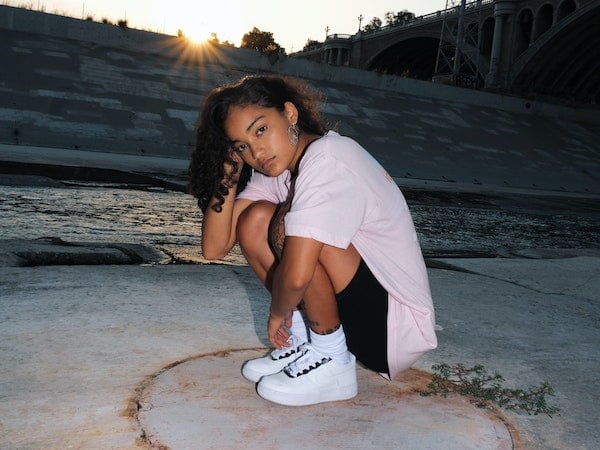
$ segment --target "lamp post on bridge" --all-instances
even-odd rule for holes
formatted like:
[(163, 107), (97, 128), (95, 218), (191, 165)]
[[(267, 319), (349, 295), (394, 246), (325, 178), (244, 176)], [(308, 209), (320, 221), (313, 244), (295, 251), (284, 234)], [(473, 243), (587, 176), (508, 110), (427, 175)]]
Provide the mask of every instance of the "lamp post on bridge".
[(361, 27), (362, 21), (364, 18), (362, 14), (361, 13), (358, 17), (359, 25), (358, 29), (359, 33), (361, 31)]
[(328, 25), (325, 28), (325, 38), (323, 46), (324, 50), (323, 57), (323, 61), (327, 64), (331, 64), (331, 50), (326, 48), (325, 46), (325, 42), (327, 41), (328, 34), (330, 29)]

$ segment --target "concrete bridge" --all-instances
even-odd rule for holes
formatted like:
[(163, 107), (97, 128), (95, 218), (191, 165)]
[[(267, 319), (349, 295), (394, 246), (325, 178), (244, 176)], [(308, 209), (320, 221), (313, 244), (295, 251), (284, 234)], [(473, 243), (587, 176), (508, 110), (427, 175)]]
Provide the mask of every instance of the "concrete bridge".
[[(358, 32), (353, 35), (330, 34), (322, 45), (296, 53), (291, 56), (328, 64), (372, 70), (426, 80), (450, 81), (457, 85), (467, 77), (473, 85), (535, 97), (551, 96), (587, 103), (598, 103), (600, 94), (600, 0), (479, 0), (467, 2), (462, 10), (460, 1), (452, 2), (458, 6), (419, 17), (399, 25), (386, 26), (373, 32)], [(454, 52), (458, 41), (461, 54)]]

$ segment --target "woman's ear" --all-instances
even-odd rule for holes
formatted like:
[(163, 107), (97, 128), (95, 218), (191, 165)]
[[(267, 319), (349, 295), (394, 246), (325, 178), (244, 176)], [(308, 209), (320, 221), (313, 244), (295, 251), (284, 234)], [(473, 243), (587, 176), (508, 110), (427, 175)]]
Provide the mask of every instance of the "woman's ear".
[(296, 107), (293, 103), (288, 101), (284, 103), (284, 114), (291, 124), (296, 124), (298, 120), (298, 111)]

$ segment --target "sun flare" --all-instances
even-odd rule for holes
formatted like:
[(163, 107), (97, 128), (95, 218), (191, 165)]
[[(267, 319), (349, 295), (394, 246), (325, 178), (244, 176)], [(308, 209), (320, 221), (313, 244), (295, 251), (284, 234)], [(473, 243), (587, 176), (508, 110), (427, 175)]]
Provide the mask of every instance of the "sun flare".
[(199, 27), (186, 27), (181, 29), (183, 35), (193, 43), (198, 44), (205, 42), (211, 38), (211, 32), (205, 28)]
[(194, 43), (202, 43), (216, 36), (221, 41), (230, 41), (236, 45), (240, 43), (242, 36), (252, 28), (242, 19), (243, 15), (244, 2), (233, 0), (220, 0), (214, 3), (202, 2), (187, 0), (171, 0), (166, 6), (164, 2), (154, 2), (155, 6), (165, 25), (166, 30), (174, 34), (182, 34)]

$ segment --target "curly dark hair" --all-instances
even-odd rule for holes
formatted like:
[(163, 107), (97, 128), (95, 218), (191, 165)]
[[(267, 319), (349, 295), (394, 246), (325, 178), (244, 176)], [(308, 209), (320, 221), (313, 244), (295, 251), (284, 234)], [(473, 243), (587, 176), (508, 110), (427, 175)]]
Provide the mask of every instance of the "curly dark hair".
[(188, 173), (189, 177), (188, 192), (198, 199), (198, 207), (205, 212), (212, 197), (216, 197), (218, 201), (211, 208), (217, 212), (221, 211), (225, 196), (229, 193), (229, 189), (236, 187), (236, 192), (243, 190), (251, 176), (251, 169), (247, 164), (243, 167), (239, 180), (233, 180), (231, 174), (225, 172), (225, 164), (230, 165), (235, 173), (238, 168), (236, 161), (231, 156), (232, 143), (225, 132), (224, 123), (232, 106), (245, 106), (254, 104), (269, 108), (276, 108), (279, 112), (284, 112), (284, 104), (289, 101), (295, 105), (298, 111), (298, 127), (300, 132), (322, 135), (326, 132), (326, 127), (320, 114), (319, 107), (322, 98), (321, 93), (300, 80), (290, 77), (270, 75), (244, 77), (235, 84), (214, 89), (205, 100), (200, 113), (196, 130), (196, 141), (195, 148), (192, 152)]

